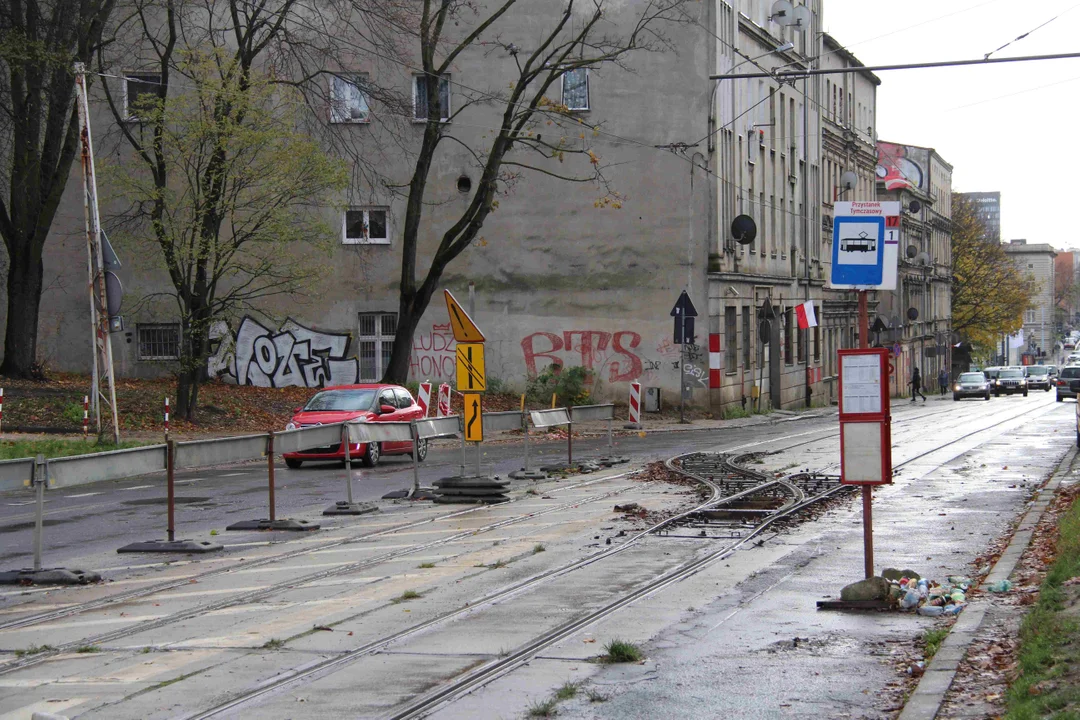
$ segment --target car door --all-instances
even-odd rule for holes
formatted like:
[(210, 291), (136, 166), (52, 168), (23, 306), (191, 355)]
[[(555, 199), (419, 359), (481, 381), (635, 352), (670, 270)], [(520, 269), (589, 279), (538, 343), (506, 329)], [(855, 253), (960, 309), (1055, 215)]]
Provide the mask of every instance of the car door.
[[(398, 401), (393, 387), (381, 388), (377, 405), (381, 408), (383, 406), (388, 406), (395, 409), (391, 412), (380, 412), (375, 419), (380, 422), (393, 422), (403, 420), (401, 412), (398, 408)], [(399, 441), (389, 442), (389, 441), (382, 444), (383, 453), (392, 452), (398, 452), (402, 451), (406, 444)]]
[(394, 389), (398, 399), (398, 406), (402, 411), (403, 415), (402, 420), (415, 420), (422, 419), (423, 414), (422, 410), (408, 390), (402, 387), (398, 387)]

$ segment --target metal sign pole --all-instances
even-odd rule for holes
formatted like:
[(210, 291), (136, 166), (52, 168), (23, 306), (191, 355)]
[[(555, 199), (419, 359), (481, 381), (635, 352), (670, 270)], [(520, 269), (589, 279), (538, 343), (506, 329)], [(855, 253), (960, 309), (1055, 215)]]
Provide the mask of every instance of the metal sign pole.
[(267, 447), (268, 471), (269, 497), (269, 519), (272, 524), (276, 521), (275, 500), (274, 454), (274, 433), (271, 429), (268, 434)]
[(350, 440), (347, 425), (343, 423), (342, 429), (345, 463), (346, 495), (347, 501), (350, 506), (354, 504), (352, 486), (352, 464), (350, 452)]
[(166, 443), (167, 463), (167, 539), (170, 543), (175, 542), (175, 487), (174, 483), (175, 461), (175, 446), (174, 441), (170, 440)]
[[(864, 543), (864, 572), (866, 578), (874, 577), (874, 563), (872, 513), (872, 486), (863, 484), (862, 489)], [(858, 291), (859, 346), (863, 349), (868, 348), (869, 321), (868, 316), (868, 295), (866, 290)]]
[(525, 471), (529, 471), (531, 469), (530, 462), (530, 447), (529, 426), (528, 419), (525, 417), (524, 422), (525, 448)]
[[(410, 427), (413, 438), (413, 449), (412, 457), (413, 473), (414, 479), (412, 488), (406, 497), (411, 498), (415, 496), (419, 491), (420, 484), (418, 470), (418, 463), (419, 445), (420, 441), (418, 428), (415, 422), (412, 422)], [(351, 491), (350, 490), (349, 502), (352, 503)]]
[(464, 416), (462, 415), (460, 424), (461, 428), (461, 476), (466, 477), (466, 446), (464, 422)]
[(33, 537), (33, 568), (36, 573), (42, 570), (43, 514), (44, 493), (45, 485), (47, 481), (47, 466), (42, 454), (38, 454), (35, 460), (33, 476), (33, 483), (35, 487), (36, 497), (35, 523)]
[(686, 315), (684, 311), (681, 316), (680, 320), (681, 326), (680, 363), (680, 424), (686, 424), (685, 415), (686, 378), (685, 373), (686, 358), (685, 351), (687, 338), (686, 337)]
[(481, 443), (476, 443), (476, 476), (480, 477), (482, 473), (481, 470)]
[(572, 429), (573, 425), (572, 420), (567, 424), (568, 446), (568, 464), (572, 465)]

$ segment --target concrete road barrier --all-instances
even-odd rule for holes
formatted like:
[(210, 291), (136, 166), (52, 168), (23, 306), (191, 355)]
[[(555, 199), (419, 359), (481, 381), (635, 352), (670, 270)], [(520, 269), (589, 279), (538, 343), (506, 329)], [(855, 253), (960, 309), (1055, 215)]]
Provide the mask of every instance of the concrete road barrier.
[(348, 429), (350, 444), (373, 442), (413, 442), (412, 423), (408, 422), (348, 422), (346, 425)]
[(256, 435), (182, 442), (176, 444), (176, 452), (175, 465), (177, 469), (187, 469), (206, 466), (221, 465), (259, 459), (266, 456), (268, 435), (264, 434)]
[(154, 445), (143, 447), (52, 459), (47, 461), (48, 487), (54, 489), (66, 488), (106, 480), (116, 480), (166, 470), (166, 445)]
[(306, 449), (330, 446), (340, 443), (343, 423), (334, 423), (325, 425), (307, 427), (275, 433), (275, 451), (279, 453), (289, 453), (298, 452)]
[(34, 464), (34, 458), (22, 458), (18, 459), (0, 461), (0, 492), (24, 489), (31, 482)]
[(483, 429), (485, 433), (499, 431), (521, 430), (525, 419), (524, 414), (518, 411), (509, 411), (505, 412), (482, 413)]

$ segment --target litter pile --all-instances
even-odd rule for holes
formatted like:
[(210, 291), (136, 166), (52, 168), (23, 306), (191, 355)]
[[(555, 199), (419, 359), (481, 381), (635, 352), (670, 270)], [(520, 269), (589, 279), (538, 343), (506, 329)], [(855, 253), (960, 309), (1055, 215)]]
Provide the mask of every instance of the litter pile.
[[(912, 570), (885, 569), (880, 577), (874, 577), (854, 583), (842, 589), (840, 602), (818, 602), (819, 607), (825, 609), (863, 608), (870, 609), (897, 609), (914, 612), (924, 616), (958, 615), (968, 603), (968, 592), (977, 582), (965, 576), (949, 576), (943, 583), (923, 578)], [(996, 593), (1007, 592), (1013, 587), (1008, 579), (991, 584), (983, 589)]]

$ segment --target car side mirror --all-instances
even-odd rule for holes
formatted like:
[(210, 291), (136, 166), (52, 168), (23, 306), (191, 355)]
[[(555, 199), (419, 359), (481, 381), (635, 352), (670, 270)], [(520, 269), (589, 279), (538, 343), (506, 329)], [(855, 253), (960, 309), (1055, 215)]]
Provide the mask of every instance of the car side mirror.
[(303, 411), (303, 407), (296, 407), (293, 412), (295, 413), (299, 413)]
[(391, 413), (395, 412), (397, 408), (386, 404), (380, 406), (380, 413), (385, 414)]

